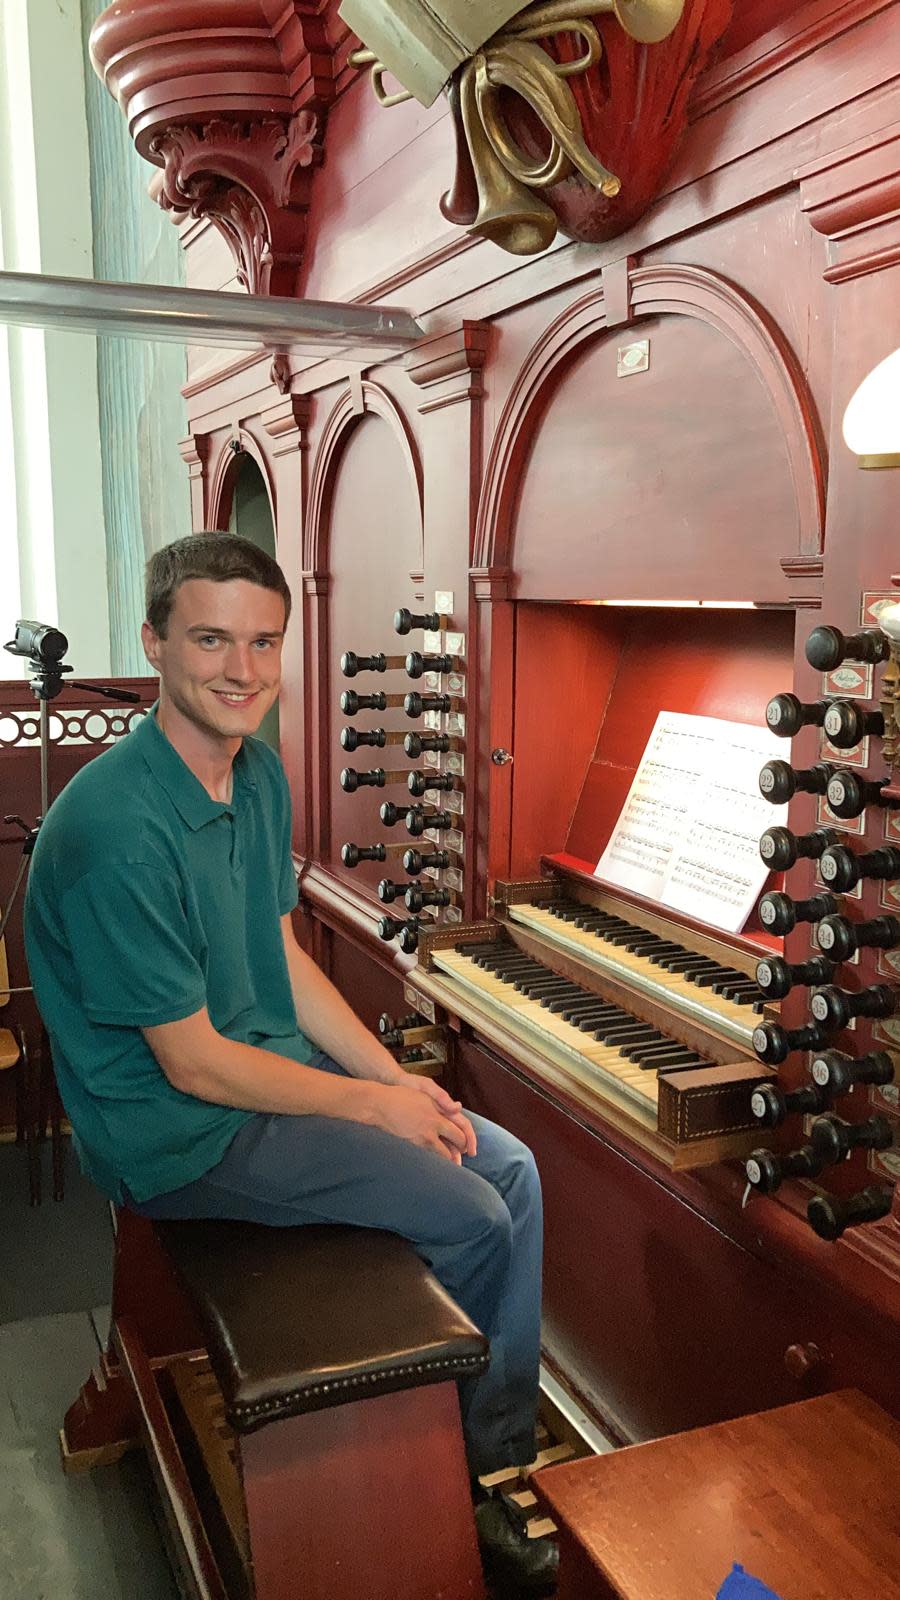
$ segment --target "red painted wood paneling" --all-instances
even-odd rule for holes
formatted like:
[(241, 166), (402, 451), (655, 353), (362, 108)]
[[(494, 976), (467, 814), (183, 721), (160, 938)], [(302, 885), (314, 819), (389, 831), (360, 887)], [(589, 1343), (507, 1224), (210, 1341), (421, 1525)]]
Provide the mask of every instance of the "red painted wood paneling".
[[(857, 1386), (900, 1416), (900, 1383), (892, 1351), (892, 1324), (869, 1307), (853, 1305), (828, 1278), (788, 1268), (761, 1240), (753, 1251), (723, 1230), (699, 1181), (675, 1184), (648, 1158), (640, 1165), (600, 1131), (570, 1115), (476, 1044), (463, 1042), (458, 1053), (459, 1089), (466, 1106), (507, 1126), (534, 1150), (542, 1180), (546, 1217), (544, 1341), (549, 1354), (622, 1438), (638, 1441), (850, 1385)], [(823, 1359), (802, 1381), (791, 1376), (783, 1358), (792, 1344), (815, 1344)]]

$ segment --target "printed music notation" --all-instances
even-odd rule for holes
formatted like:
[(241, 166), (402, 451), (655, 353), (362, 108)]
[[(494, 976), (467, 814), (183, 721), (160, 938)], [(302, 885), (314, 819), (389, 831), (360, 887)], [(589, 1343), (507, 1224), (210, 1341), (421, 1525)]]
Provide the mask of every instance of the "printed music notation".
[(740, 932), (766, 881), (768, 870), (759, 853), (759, 835), (768, 827), (785, 821), (787, 806), (774, 807), (759, 793), (758, 774), (763, 763), (781, 751), (780, 741), (766, 728), (680, 713), (660, 712), (615, 828), (594, 872), (607, 883), (633, 891), (726, 931)]

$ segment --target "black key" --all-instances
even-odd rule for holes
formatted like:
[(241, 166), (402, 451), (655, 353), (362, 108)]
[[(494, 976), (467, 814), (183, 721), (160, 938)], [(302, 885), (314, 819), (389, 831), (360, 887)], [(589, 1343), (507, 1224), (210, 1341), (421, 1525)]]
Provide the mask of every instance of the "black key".
[(699, 988), (712, 987), (718, 982), (725, 980), (732, 975), (727, 970), (717, 965), (711, 973), (702, 973), (694, 980)]
[(747, 980), (747, 975), (734, 971), (724, 971), (718, 981), (711, 986), (714, 994), (724, 995), (726, 990), (733, 988), (736, 984), (741, 987)]
[(600, 1041), (609, 1044), (616, 1044), (624, 1037), (630, 1042), (637, 1042), (636, 1036), (633, 1041), (630, 1037), (640, 1026), (638, 1019), (631, 1017), (624, 1017), (619, 1021), (604, 1023), (594, 1030), (594, 1037)]
[(674, 956), (666, 959), (660, 964), (667, 970), (678, 973), (689, 978), (694, 974), (706, 971), (711, 972), (718, 970), (718, 965), (709, 958), (703, 957), (695, 953), (686, 953), (679, 956)]
[(629, 1030), (623, 1034), (612, 1037), (608, 1037), (603, 1041), (610, 1049), (615, 1049), (624, 1056), (626, 1052), (626, 1047), (640, 1042), (640, 1037), (635, 1030)]
[(691, 1053), (688, 1058), (677, 1062), (667, 1064), (664, 1068), (660, 1067), (659, 1071), (664, 1073), (683, 1071), (714, 1065), (711, 1061), (695, 1053)]
[(558, 985), (552, 986), (539, 986), (531, 991), (534, 998), (540, 999), (542, 1004), (549, 1005), (552, 1000), (557, 999), (564, 1000), (571, 997), (571, 987), (561, 989)]
[(684, 947), (677, 944), (672, 941), (660, 939), (645, 942), (641, 953), (646, 954), (657, 963), (668, 956), (673, 956), (684, 953)]
[(640, 1061), (649, 1053), (661, 1046), (666, 1047), (670, 1042), (657, 1030), (655, 1030), (649, 1038), (623, 1049), (623, 1054), (633, 1061)]
[(600, 998), (580, 997), (574, 1000), (559, 1002), (552, 1009), (561, 1013), (566, 1020), (571, 1020), (575, 1017), (587, 1014), (596, 1015), (616, 1015), (616, 1009)]
[(571, 922), (585, 933), (597, 933), (603, 940), (611, 933), (626, 933), (629, 925), (618, 917), (595, 917), (587, 912), (581, 912), (580, 917), (573, 917)]
[(604, 1022), (611, 1022), (621, 1017), (622, 1013), (615, 1008), (603, 1006), (584, 1008), (578, 1007), (571, 1010), (563, 1010), (562, 1017), (574, 1026), (597, 1026)]
[(607, 1008), (597, 1008), (583, 1009), (579, 1008), (570, 1014), (563, 1010), (561, 1017), (573, 1026), (583, 1030), (590, 1030), (604, 1023), (614, 1022), (621, 1013)]
[(676, 1045), (672, 1044), (668, 1049), (648, 1053), (638, 1059), (636, 1063), (642, 1070), (653, 1071), (661, 1070), (672, 1065), (680, 1065), (685, 1061), (686, 1052)]
[(759, 992), (759, 985), (751, 979), (743, 984), (732, 984), (721, 992), (725, 995), (725, 1000), (737, 1000), (739, 1006), (742, 1000), (755, 1000)]

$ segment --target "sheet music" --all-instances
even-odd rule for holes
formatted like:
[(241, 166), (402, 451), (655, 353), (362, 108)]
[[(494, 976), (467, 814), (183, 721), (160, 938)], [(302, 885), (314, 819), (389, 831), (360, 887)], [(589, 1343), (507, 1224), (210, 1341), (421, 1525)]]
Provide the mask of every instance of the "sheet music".
[(768, 827), (785, 822), (787, 806), (773, 806), (759, 793), (758, 776), (762, 763), (783, 752), (783, 743), (768, 729), (712, 718), (660, 711), (620, 816), (594, 873), (610, 884), (629, 889), (730, 932), (740, 932), (769, 874), (758, 852), (759, 835)]

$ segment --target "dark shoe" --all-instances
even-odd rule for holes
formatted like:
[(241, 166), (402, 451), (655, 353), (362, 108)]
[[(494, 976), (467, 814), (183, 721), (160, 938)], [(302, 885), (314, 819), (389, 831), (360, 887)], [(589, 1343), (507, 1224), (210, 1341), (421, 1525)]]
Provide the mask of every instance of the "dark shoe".
[(497, 1598), (550, 1596), (556, 1588), (559, 1556), (555, 1542), (547, 1537), (530, 1539), (527, 1534), (527, 1519), (521, 1508), (509, 1497), (496, 1492), (475, 1506), (475, 1518), (479, 1547), (486, 1580)]

